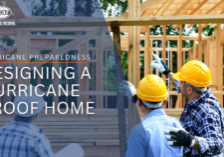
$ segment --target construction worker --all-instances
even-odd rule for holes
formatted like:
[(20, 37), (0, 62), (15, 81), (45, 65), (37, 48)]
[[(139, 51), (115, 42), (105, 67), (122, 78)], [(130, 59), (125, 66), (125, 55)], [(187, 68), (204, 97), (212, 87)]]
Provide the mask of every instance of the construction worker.
[(223, 153), (224, 122), (224, 117), (223, 110), (220, 104), (216, 98), (212, 93), (209, 87), (208, 87), (211, 83), (211, 76), (209, 68), (203, 63), (199, 61), (189, 61), (182, 67), (180, 72), (173, 74), (162, 60), (156, 55), (154, 55), (155, 59), (151, 64), (151, 66), (167, 76), (173, 81), (178, 93), (181, 93), (186, 99), (185, 107), (181, 116), (180, 121), (183, 127), (178, 129), (171, 127), (167, 127), (165, 130), (166, 138), (170, 140), (168, 143), (172, 146), (184, 146), (183, 156), (187, 157), (193, 156), (202, 157), (221, 157)]
[[(5, 126), (0, 129), (0, 157), (17, 157), (15, 156), (22, 157), (51, 157), (55, 156), (53, 152), (49, 141), (43, 133), (42, 129), (37, 126), (33, 124), (37, 119), (41, 110), (45, 107), (45, 102), (43, 98), (38, 96), (43, 94), (39, 88), (36, 92), (34, 86), (32, 86), (32, 94), (30, 94), (30, 88), (26, 88), (25, 92), (21, 92), (21, 96), (17, 95), (14, 102), (16, 115), (14, 120), (12, 120), (10, 124)], [(32, 114), (31, 110), (31, 102), (39, 102), (32, 105), (34, 109)], [(27, 105), (26, 107), (25, 102)]]
[[(131, 130), (129, 137), (128, 148), (126, 153), (126, 157), (175, 157), (182, 156), (182, 149), (179, 147), (170, 147), (167, 140), (164, 135), (164, 130), (166, 126), (175, 127), (175, 123), (180, 123), (176, 118), (167, 116), (162, 108), (163, 105), (166, 105), (167, 101), (168, 93), (165, 84), (161, 78), (155, 75), (148, 75), (139, 82), (137, 90), (130, 82), (124, 81), (120, 83), (119, 88), (119, 92), (123, 94), (133, 101), (133, 97), (137, 98), (136, 101), (136, 107), (140, 109), (144, 116), (144, 119)], [(137, 93), (137, 97), (135, 96)]]

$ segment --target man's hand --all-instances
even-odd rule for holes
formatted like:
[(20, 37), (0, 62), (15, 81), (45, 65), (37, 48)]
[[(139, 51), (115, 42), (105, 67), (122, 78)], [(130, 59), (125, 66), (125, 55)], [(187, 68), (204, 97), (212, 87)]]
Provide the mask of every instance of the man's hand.
[(150, 65), (151, 67), (155, 68), (161, 72), (162, 73), (166, 75), (167, 76), (171, 71), (170, 70), (166, 65), (164, 61), (160, 59), (157, 55), (153, 54), (154, 58), (156, 59), (152, 61)]
[(167, 138), (165, 139), (172, 140), (168, 142), (169, 145), (178, 146), (193, 147), (195, 144), (195, 140), (194, 136), (191, 135), (187, 132), (176, 122), (175, 121), (175, 126), (178, 128), (170, 127), (166, 127), (165, 132), (168, 135), (164, 136)]
[(135, 86), (131, 83), (127, 81), (122, 81), (119, 85), (119, 92), (128, 97), (129, 100), (135, 103), (137, 100), (136, 90)]

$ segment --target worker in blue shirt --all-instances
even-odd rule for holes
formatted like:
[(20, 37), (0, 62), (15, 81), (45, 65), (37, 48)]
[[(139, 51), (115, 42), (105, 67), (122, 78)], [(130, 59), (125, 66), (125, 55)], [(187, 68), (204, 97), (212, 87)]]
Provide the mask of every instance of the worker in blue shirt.
[(0, 157), (55, 157), (54, 152), (53, 152), (49, 141), (43, 132), (43, 129), (35, 125), (34, 123), (37, 119), (41, 110), (45, 107), (45, 103), (44, 98), (41, 96), (43, 93), (38, 87), (36, 91), (34, 86), (30, 85), (31, 87), (26, 86), (23, 90), (20, 95), (17, 95), (14, 101), (15, 109), (15, 119), (12, 120), (10, 124), (7, 125), (0, 129)]
[(151, 62), (151, 66), (167, 76), (173, 81), (178, 93), (183, 94), (181, 95), (187, 99), (185, 105), (182, 115), (181, 113), (180, 121), (183, 127), (184, 128), (180, 129), (169, 127), (165, 129), (166, 138), (170, 140), (168, 143), (172, 146), (184, 146), (183, 155), (185, 157), (191, 157), (195, 156), (200, 157), (223, 157), (224, 137), (224, 115), (223, 110), (219, 102), (216, 98), (212, 93), (209, 87), (211, 83), (211, 76), (209, 68), (203, 63), (195, 60), (189, 61), (181, 68), (181, 71), (175, 74), (170, 71), (167, 67), (165, 63), (156, 55), (154, 55), (155, 60)]
[(162, 108), (163, 105), (166, 105), (167, 101), (168, 93), (165, 84), (161, 78), (156, 75), (146, 75), (139, 83), (136, 91), (135, 87), (129, 82), (125, 81), (121, 82), (119, 88), (119, 92), (127, 96), (131, 101), (135, 102), (136, 106), (141, 112), (145, 116), (143, 120), (132, 129), (129, 136), (128, 148), (126, 153), (126, 157), (178, 157), (182, 156), (182, 148), (174, 146), (170, 147), (168, 144), (168, 140), (165, 138), (164, 131), (165, 127), (169, 126), (170, 127), (175, 127), (176, 123), (178, 124), (179, 122), (176, 118), (167, 116)]

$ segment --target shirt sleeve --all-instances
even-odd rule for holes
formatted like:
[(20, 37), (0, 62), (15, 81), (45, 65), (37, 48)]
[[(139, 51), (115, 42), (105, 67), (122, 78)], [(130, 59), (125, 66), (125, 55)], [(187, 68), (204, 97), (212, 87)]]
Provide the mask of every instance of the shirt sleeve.
[(179, 80), (175, 80), (174, 85), (178, 93), (180, 93), (180, 81)]
[[(211, 114), (206, 114), (206, 116), (204, 117), (200, 117), (202, 118), (202, 122), (198, 125), (200, 125), (198, 130), (199, 132), (199, 136), (201, 137), (197, 137), (199, 144), (200, 150), (202, 154), (211, 155), (218, 155), (222, 153), (223, 149), (223, 147), (222, 132), (219, 120), (220, 119), (218, 115), (209, 113)], [(212, 112), (215, 113), (215, 112), (216, 111)]]
[(128, 147), (126, 154), (126, 157), (135, 157), (139, 156), (139, 157), (141, 156), (142, 157), (146, 156), (147, 144), (146, 135), (144, 130), (140, 130), (135, 128), (134, 127), (131, 131), (129, 136)]
[(48, 139), (40, 139), (35, 145), (35, 146), (34, 150), (35, 148), (36, 157), (55, 157), (55, 155), (52, 150), (50, 143)]

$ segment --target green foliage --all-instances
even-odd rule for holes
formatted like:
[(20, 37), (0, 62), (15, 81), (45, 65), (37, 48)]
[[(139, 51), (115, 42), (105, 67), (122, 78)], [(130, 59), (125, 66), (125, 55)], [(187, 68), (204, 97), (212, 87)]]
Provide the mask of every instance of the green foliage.
[[(101, 6), (102, 9), (104, 13), (106, 13), (109, 17), (112, 16), (114, 17), (115, 15), (115, 17), (120, 15), (126, 12), (127, 10), (128, 5), (128, 1), (126, 0), (100, 0)], [(117, 9), (112, 9), (113, 7)]]

